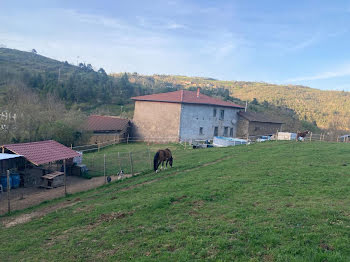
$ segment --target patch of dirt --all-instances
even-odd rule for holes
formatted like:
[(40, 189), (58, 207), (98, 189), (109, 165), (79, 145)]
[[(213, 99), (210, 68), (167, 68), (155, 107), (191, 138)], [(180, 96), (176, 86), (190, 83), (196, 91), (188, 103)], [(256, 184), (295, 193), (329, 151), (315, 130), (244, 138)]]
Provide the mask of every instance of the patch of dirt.
[(199, 200), (192, 202), (193, 209), (188, 213), (192, 216), (198, 216), (201, 214), (198, 212), (201, 207), (203, 207), (204, 203), (204, 201), (202, 200)]
[(114, 220), (122, 219), (128, 216), (132, 216), (134, 212), (135, 211), (124, 212), (118, 211), (120, 212), (114, 212), (106, 214), (101, 214), (99, 218), (95, 221), (90, 223), (87, 228), (88, 229), (90, 230), (96, 227), (102, 223), (105, 222), (110, 222)]
[(264, 254), (262, 258), (263, 260), (264, 261), (274, 261), (274, 257), (273, 256), (269, 254), (265, 254), (265, 256)]
[(133, 215), (134, 212), (132, 211), (128, 212), (125, 212), (127, 213), (121, 212), (114, 212), (107, 214), (101, 214), (100, 218), (99, 218), (98, 222), (109, 222), (113, 220), (125, 218), (126, 216), (130, 216)]
[(174, 205), (180, 203), (182, 199), (184, 199), (188, 197), (185, 195), (182, 196), (177, 198), (171, 203)]
[(288, 203), (284, 206), (287, 207), (295, 208), (293, 207), (295, 207), (294, 204), (290, 203)]
[(333, 251), (334, 249), (335, 248), (323, 242), (320, 242), (322, 243), (318, 246), (321, 248), (328, 251)]
[(200, 200), (192, 202), (193, 207), (196, 208), (200, 208), (204, 205), (204, 201), (203, 200)]

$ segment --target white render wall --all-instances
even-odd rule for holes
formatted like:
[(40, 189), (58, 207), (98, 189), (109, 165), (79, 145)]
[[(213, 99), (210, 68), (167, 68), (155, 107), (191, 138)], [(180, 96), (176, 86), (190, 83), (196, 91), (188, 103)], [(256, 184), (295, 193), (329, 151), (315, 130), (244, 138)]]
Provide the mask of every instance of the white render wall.
[[(218, 128), (218, 135), (223, 137), (224, 133), (224, 127), (228, 127), (228, 132), (227, 136), (230, 136), (230, 128), (233, 128), (233, 137), (235, 137), (236, 133), (238, 117), (238, 113), (240, 110), (235, 108), (207, 105), (181, 104), (180, 129), (180, 140), (204, 140), (213, 139), (215, 126), (219, 127)], [(224, 119), (220, 121), (220, 111), (224, 109)], [(200, 127), (203, 127), (203, 133), (201, 136), (199, 133)], [(213, 116), (213, 111), (216, 107), (216, 117)]]

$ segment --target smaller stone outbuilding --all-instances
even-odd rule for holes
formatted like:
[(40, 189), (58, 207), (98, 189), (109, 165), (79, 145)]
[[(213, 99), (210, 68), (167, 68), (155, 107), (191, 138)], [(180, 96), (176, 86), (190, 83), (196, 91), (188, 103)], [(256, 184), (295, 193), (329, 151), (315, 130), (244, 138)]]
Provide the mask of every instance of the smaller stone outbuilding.
[(278, 131), (282, 131), (282, 126), (283, 122), (279, 120), (274, 117), (261, 113), (255, 112), (244, 112), (242, 111), (238, 113), (239, 117), (237, 131), (237, 137), (244, 138), (248, 136), (258, 136), (274, 134)]
[(130, 133), (131, 125), (130, 120), (112, 116), (90, 115), (87, 121), (85, 130), (93, 132), (93, 135), (90, 139), (90, 143), (94, 144), (101, 143), (108, 141), (112, 141), (119, 142), (123, 141), (127, 138)]

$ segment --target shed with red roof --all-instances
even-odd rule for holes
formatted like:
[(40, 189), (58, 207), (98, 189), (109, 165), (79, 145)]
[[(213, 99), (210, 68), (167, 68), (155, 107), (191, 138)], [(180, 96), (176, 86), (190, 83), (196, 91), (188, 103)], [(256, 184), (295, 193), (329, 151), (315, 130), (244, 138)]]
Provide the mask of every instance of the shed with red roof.
[(46, 141), (42, 141), (26, 143), (11, 144), (3, 145), (2, 148), (3, 152), (8, 151), (15, 154), (24, 156), (23, 157), (27, 160), (33, 164), (37, 166), (44, 164), (55, 162), (61, 160), (68, 159), (72, 159), (75, 157), (80, 156), (80, 154), (73, 150), (53, 140), (48, 140)]
[(8, 153), (22, 156), (26, 161), (17, 167), (17, 170), (21, 178), (21, 185), (26, 186), (24, 187), (38, 185), (41, 181), (41, 177), (46, 174), (56, 171), (60, 171), (62, 167), (62, 160), (67, 160), (68, 174), (73, 162), (73, 158), (80, 156), (80, 154), (70, 148), (63, 145), (53, 140), (49, 140), (45, 141), (42, 141), (26, 143), (10, 144), (1, 146), (3, 153)]
[(152, 140), (162, 142), (170, 141), (197, 140), (206, 140), (211, 139), (215, 136), (221, 136), (234, 137), (236, 134), (236, 125), (238, 118), (238, 113), (244, 107), (228, 101), (225, 101), (202, 94), (198, 88), (197, 92), (185, 90), (134, 97), (132, 98), (135, 102), (135, 108), (133, 122), (133, 135), (145, 140)]

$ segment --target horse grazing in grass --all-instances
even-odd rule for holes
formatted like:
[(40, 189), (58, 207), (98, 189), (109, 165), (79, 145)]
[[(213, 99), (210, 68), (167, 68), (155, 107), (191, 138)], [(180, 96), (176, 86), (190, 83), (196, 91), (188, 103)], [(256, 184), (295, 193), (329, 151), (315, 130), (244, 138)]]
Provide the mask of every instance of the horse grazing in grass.
[(173, 160), (172, 154), (170, 150), (170, 149), (167, 148), (163, 150), (158, 150), (155, 155), (154, 158), (154, 170), (157, 174), (158, 170), (158, 168), (160, 164), (162, 164), (161, 169), (163, 169), (163, 165), (166, 160), (166, 167), (164, 168), (167, 168), (168, 162), (172, 168)]
[(306, 136), (311, 132), (307, 130), (303, 132), (297, 132), (297, 136), (296, 140), (299, 141), (301, 137), (302, 142)]

